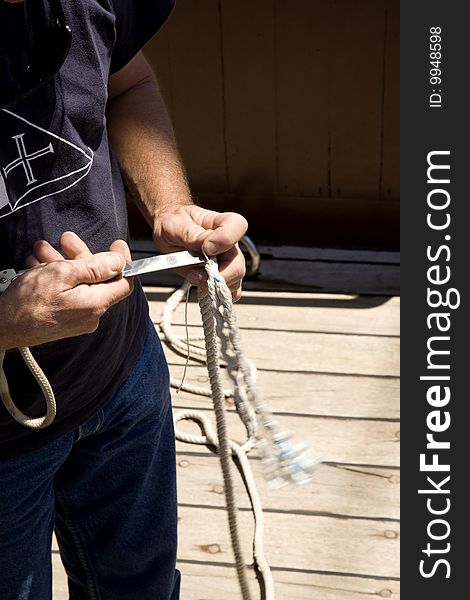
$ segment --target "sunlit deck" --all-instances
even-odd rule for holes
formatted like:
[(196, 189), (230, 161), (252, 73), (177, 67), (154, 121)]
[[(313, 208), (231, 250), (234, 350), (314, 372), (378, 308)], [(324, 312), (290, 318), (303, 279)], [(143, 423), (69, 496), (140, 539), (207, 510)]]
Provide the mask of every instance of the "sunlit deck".
[[(396, 296), (376, 295), (382, 288), (388, 294), (393, 287), (386, 273), (391, 269), (376, 258), (371, 262), (379, 275), (370, 275), (376, 287), (356, 285), (369, 295), (318, 293), (299, 291), (271, 291), (253, 284), (235, 308), (245, 353), (256, 363), (259, 373), (259, 390), (283, 428), (292, 431), (298, 440), (307, 440), (324, 461), (311, 484), (295, 489), (270, 490), (263, 477), (260, 461), (255, 455), (252, 462), (265, 511), (267, 558), (273, 570), (277, 600), (369, 600), (373, 597), (399, 599), (399, 394), (399, 300)], [(221, 473), (217, 457), (204, 447), (178, 443), (179, 523), (179, 567), (183, 575), (182, 600), (240, 600), (228, 534)], [(248, 500), (239, 476), (235, 473), (246, 559), (250, 560), (252, 521)], [(211, 416), (211, 399), (182, 392), (173, 394), (174, 410), (197, 408)], [(153, 321), (158, 324), (163, 304), (172, 290), (168, 287), (146, 287)], [(190, 360), (185, 382), (209, 385), (204, 365)], [(53, 553), (56, 574), (54, 600), (66, 599), (66, 583), (57, 552)], [(185, 357), (166, 349), (172, 377), (181, 378)], [(197, 304), (192, 298), (187, 316), (191, 334), (201, 327)], [(243, 439), (243, 431), (231, 404), (227, 404), (234, 439)], [(181, 306), (173, 319), (177, 332), (184, 332), (184, 314)], [(254, 598), (259, 598), (253, 574)], [(186, 430), (196, 431), (195, 427), (183, 425)], [(362, 260), (355, 271), (365, 268)]]

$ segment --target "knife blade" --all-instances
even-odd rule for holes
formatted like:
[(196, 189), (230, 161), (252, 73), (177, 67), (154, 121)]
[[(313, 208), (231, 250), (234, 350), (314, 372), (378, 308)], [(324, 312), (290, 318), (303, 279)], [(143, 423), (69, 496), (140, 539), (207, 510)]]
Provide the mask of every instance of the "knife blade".
[(201, 264), (206, 260), (195, 254), (186, 251), (174, 252), (176, 253), (163, 254), (147, 258), (135, 260), (127, 263), (123, 271), (123, 276), (128, 277), (158, 271), (186, 266)]

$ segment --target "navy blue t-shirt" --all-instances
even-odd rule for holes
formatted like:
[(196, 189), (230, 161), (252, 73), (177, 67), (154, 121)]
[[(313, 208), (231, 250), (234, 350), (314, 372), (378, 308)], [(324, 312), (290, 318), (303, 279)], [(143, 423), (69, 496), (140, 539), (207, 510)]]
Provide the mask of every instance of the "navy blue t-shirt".
[[(128, 230), (124, 188), (119, 168), (108, 139), (105, 116), (108, 75), (123, 68), (165, 21), (173, 8), (174, 0), (76, 0), (63, 3), (66, 19), (72, 30), (72, 42), (70, 52), (58, 74), (34, 93), (7, 109), (0, 110), (0, 270), (7, 268), (23, 269), (37, 239), (46, 239), (58, 249), (61, 234), (68, 229), (77, 233), (94, 252), (106, 251), (115, 239), (128, 239)], [(142, 348), (148, 319), (148, 308), (140, 285), (136, 282), (134, 293), (104, 314), (97, 332), (31, 348), (33, 354), (51, 382), (56, 396), (58, 409), (55, 421), (47, 429), (35, 431), (15, 423), (0, 402), (0, 459), (14, 457), (38, 448), (82, 423), (109, 401), (129, 373)], [(6, 353), (4, 366), (13, 399), (20, 409), (33, 417), (44, 413), (44, 400), (36, 382), (29, 373), (17, 351)]]

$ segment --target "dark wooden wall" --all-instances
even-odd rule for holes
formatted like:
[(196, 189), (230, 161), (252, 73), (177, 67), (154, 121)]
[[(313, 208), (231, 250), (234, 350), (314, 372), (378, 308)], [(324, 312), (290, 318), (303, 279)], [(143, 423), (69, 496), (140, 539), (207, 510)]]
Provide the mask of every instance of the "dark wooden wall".
[(312, 245), (393, 248), (398, 247), (399, 178), (399, 0), (178, 0), (173, 16), (145, 50), (154, 67), (173, 120), (180, 149), (187, 169), (194, 194), (201, 205), (242, 212), (250, 219), (250, 233), (256, 240), (274, 243), (307, 243)]

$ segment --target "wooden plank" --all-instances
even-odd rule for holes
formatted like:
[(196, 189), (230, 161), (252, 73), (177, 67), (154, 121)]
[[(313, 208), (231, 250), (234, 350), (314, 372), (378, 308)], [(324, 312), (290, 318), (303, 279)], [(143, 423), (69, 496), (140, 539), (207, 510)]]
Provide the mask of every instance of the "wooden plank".
[(331, 0), (330, 5), (330, 115), (331, 137), (331, 194), (335, 197), (350, 197), (379, 198), (383, 65), (385, 0)]
[[(277, 597), (293, 600), (370, 600), (371, 596), (399, 600), (399, 582), (392, 580), (382, 580), (311, 573), (274, 570), (273, 575)], [(218, 600), (222, 597), (226, 600), (240, 600), (240, 594), (235, 569), (224, 565), (211, 564), (206, 561), (202, 564), (192, 564), (191, 562), (179, 561), (178, 567), (182, 574), (182, 600)], [(68, 600), (68, 593), (66, 575), (56, 550), (52, 555), (53, 571), (53, 600)], [(249, 570), (249, 578), (250, 587), (255, 598), (259, 588), (255, 580), (253, 571)]]
[[(323, 373), (377, 376), (399, 376), (399, 338), (315, 333), (294, 333), (287, 331), (269, 331), (269, 335), (262, 335), (256, 330), (244, 329), (240, 335), (240, 343), (247, 356), (260, 369), (268, 369), (280, 372), (292, 371), (299, 372), (319, 372)], [(176, 334), (184, 335), (184, 326), (174, 326)]]
[[(311, 570), (335, 573), (397, 577), (399, 572), (399, 525), (395, 522), (272, 513), (265, 514), (265, 534), (266, 556), (271, 568)], [(179, 559), (187, 561), (210, 561), (216, 563), (233, 563), (228, 533), (226, 514), (224, 510), (209, 509), (193, 506), (179, 506)], [(239, 521), (245, 560), (250, 560), (251, 546), (252, 517), (250, 513), (239, 511)]]
[(224, 71), (225, 77), (226, 136), (230, 191), (238, 193), (260, 193), (268, 195), (276, 192), (277, 187), (276, 164), (276, 118), (274, 40), (274, 21), (273, 0), (225, 0), (221, 5)]
[[(384, 519), (399, 519), (399, 472), (395, 469), (345, 466), (325, 464), (318, 468), (311, 483), (295, 488), (271, 489), (265, 478), (260, 460), (250, 460), (264, 510), (273, 511), (315, 513)], [(218, 457), (214, 456), (180, 455), (177, 460), (179, 501), (183, 504), (193, 504), (210, 507), (225, 507), (225, 501), (223, 481)], [(237, 497), (238, 508), (250, 509), (249, 500), (242, 482), (236, 471), (233, 472)]]
[(53, 575), (53, 600), (68, 600), (69, 596), (67, 582), (67, 577), (59, 555), (56, 541), (54, 536), (53, 543), (52, 561)]
[[(383, 467), (399, 467), (399, 425), (395, 422), (340, 419), (336, 418), (283, 415), (277, 415), (276, 418), (282, 430), (292, 432), (294, 441), (307, 441), (315, 453), (320, 455), (325, 462), (353, 465), (371, 465)], [(244, 428), (237, 414), (229, 410), (227, 417), (230, 438), (242, 443), (246, 438)], [(204, 452), (204, 446), (197, 446), (180, 442), (178, 446), (178, 450), (185, 453)], [(178, 428), (187, 433), (200, 433), (196, 425), (184, 422), (178, 424)], [(213, 410), (209, 409), (202, 411), (212, 421), (214, 430)], [(191, 408), (190, 398), (186, 404), (181, 398), (181, 405), (185, 408)], [(186, 393), (182, 392), (178, 396), (182, 398)], [(257, 456), (257, 451), (253, 451), (253, 455)], [(180, 409), (175, 409), (176, 414)]]
[(210, 190), (215, 193), (225, 192), (227, 188), (225, 157), (224, 130), (224, 110), (220, 26), (217, 0), (198, 0), (198, 2), (179, 2), (169, 24), (170, 36), (170, 52), (173, 89), (174, 122), (178, 142), (188, 174), (191, 185), (197, 190)]
[(399, 0), (387, 0), (387, 20), (386, 31), (384, 100), (383, 147), (382, 180), (381, 195), (382, 199), (398, 200), (400, 196), (400, 167), (399, 163), (400, 129), (400, 44), (399, 40), (400, 26), (400, 7)]
[[(250, 329), (267, 330), (266, 336), (273, 330), (390, 336), (399, 336), (400, 302), (399, 298), (375, 297), (357, 298), (356, 296), (286, 292), (269, 293), (265, 292), (246, 291), (234, 308), (238, 325), (241, 330)], [(146, 287), (147, 297), (149, 301), (151, 317), (155, 323), (160, 322), (164, 303), (161, 299), (170, 297), (174, 289)], [(192, 328), (201, 326), (201, 317), (197, 301), (194, 293), (188, 304), (188, 325)], [(173, 324), (182, 326), (185, 322), (185, 306), (183, 302), (174, 313)]]
[[(273, 574), (276, 597), (280, 600), (284, 599), (295, 600), (368, 600), (372, 597), (385, 598), (393, 600), (398, 600), (400, 596), (399, 585), (398, 581), (388, 580), (381, 581), (359, 577), (349, 577), (277, 570)], [(196, 564), (180, 561), (178, 567), (182, 573), (182, 600), (189, 600), (241, 600), (235, 570), (224, 565)], [(249, 575), (250, 588), (255, 598), (259, 597), (258, 587), (251, 571)]]
[(276, 20), (276, 40), (278, 149), (279, 193), (286, 195), (311, 196), (324, 196), (328, 194), (328, 96), (328, 4), (322, 0), (296, 0), (289, 2), (282, 0), (275, 0)]
[[(399, 379), (366, 377), (338, 376), (329, 374), (277, 372), (258, 370), (257, 390), (274, 414), (287, 413), (316, 416), (386, 419), (400, 419)], [(206, 366), (192, 362), (186, 371), (184, 382), (195, 386), (209, 388), (209, 383)], [(199, 395), (184, 397), (172, 391), (175, 408), (188, 404), (193, 408), (207, 408), (211, 403), (210, 398)], [(171, 376), (178, 382), (183, 381), (184, 365), (175, 363), (169, 354)], [(227, 373), (223, 369), (221, 373), (224, 388), (232, 389)], [(229, 398), (226, 402), (227, 408), (233, 408), (233, 399)]]

